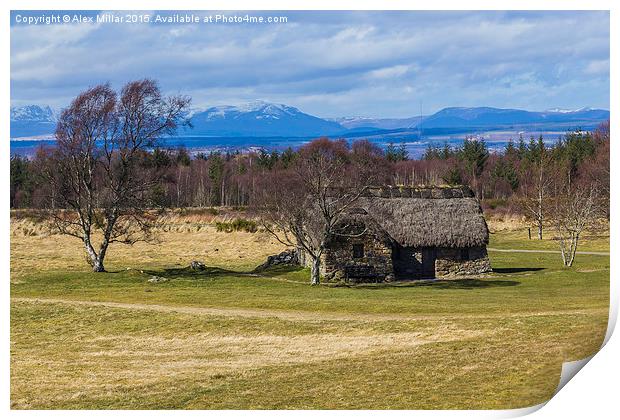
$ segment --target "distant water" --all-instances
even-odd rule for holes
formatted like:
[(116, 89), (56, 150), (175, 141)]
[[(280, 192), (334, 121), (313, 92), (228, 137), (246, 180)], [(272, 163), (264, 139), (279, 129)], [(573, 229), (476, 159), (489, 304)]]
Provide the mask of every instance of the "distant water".
[[(274, 150), (281, 151), (289, 147), (296, 149), (314, 138), (254, 137), (218, 137), (196, 136), (182, 136), (163, 139), (159, 142), (161, 148), (172, 148), (185, 147), (193, 155), (215, 151), (239, 151), (244, 152), (263, 149), (270, 151)], [(398, 146), (404, 144), (410, 158), (420, 158), (429, 145), (441, 147), (446, 143), (453, 147), (461, 146), (467, 134), (429, 136), (419, 139), (414, 135), (373, 136), (368, 139), (385, 150), (390, 142)], [(516, 141), (521, 133), (527, 142), (531, 134), (536, 137), (542, 134), (546, 144), (553, 144), (563, 132), (523, 133), (511, 131), (494, 131), (485, 133), (478, 133), (478, 137), (484, 138), (490, 150), (502, 150), (510, 138)], [(10, 140), (11, 155), (34, 156), (39, 147), (51, 147), (55, 146), (55, 140)], [(346, 138), (350, 143), (356, 138)]]

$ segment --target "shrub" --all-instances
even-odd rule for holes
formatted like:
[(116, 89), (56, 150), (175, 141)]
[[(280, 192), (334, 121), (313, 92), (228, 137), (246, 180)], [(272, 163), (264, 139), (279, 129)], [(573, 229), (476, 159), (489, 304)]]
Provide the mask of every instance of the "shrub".
[(230, 233), (236, 231), (243, 231), (251, 233), (257, 232), (258, 228), (256, 221), (241, 218), (237, 218), (230, 222), (216, 222), (216, 230), (219, 232), (223, 232)]

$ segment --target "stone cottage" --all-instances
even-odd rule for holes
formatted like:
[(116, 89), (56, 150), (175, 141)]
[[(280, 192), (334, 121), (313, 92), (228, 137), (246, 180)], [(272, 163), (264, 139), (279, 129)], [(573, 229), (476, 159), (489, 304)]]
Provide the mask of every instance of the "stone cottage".
[[(395, 279), (445, 278), (485, 273), (492, 271), (486, 249), (489, 237), (487, 225), (479, 203), (468, 187), (383, 187), (370, 189), (343, 218), (338, 227), (339, 234), (332, 239), (322, 257), (321, 274), (327, 278), (339, 278), (355, 281), (391, 281)], [(307, 258), (300, 252), (301, 263), (308, 264)]]

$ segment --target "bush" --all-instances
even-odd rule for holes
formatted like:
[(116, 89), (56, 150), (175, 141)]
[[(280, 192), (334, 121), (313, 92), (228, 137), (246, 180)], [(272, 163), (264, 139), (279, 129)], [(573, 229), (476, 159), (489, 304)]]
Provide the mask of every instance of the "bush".
[(230, 222), (216, 222), (216, 231), (221, 232), (231, 233), (235, 231), (243, 231), (251, 233), (257, 232), (258, 228), (256, 221), (241, 218), (237, 218)]

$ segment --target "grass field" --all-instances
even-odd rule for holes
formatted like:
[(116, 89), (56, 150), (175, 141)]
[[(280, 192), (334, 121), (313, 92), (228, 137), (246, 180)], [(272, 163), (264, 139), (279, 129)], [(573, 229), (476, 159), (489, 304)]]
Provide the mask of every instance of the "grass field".
[[(11, 403), (13, 409), (78, 408), (326, 408), (486, 408), (518, 408), (546, 401), (557, 387), (562, 362), (584, 358), (598, 350), (606, 331), (609, 299), (609, 256), (578, 255), (574, 268), (563, 269), (558, 254), (489, 252), (495, 273), (487, 277), (444, 281), (339, 287), (309, 287), (307, 270), (281, 269), (255, 274), (250, 270), (282, 247), (265, 233), (217, 233), (213, 227), (177, 221), (160, 234), (160, 244), (111, 248), (106, 273), (89, 273), (79, 243), (75, 239), (45, 234), (30, 222), (11, 220)], [(553, 249), (553, 241), (527, 241), (521, 231), (493, 233), (490, 246), (498, 248)], [(590, 239), (581, 250), (608, 251), (608, 239)], [(194, 258), (210, 266), (204, 273), (186, 268)], [(153, 284), (146, 281), (154, 275), (166, 277), (168, 282)]]

